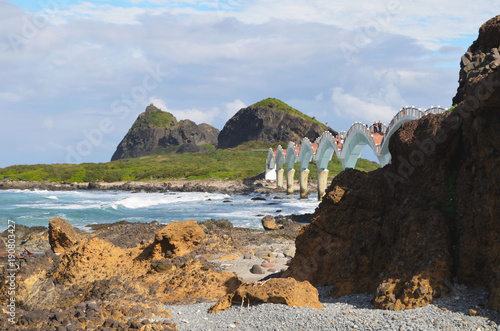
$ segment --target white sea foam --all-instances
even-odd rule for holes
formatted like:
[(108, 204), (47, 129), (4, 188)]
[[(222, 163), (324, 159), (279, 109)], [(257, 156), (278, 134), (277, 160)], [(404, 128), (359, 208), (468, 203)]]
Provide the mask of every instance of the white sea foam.
[(119, 205), (129, 209), (133, 209), (146, 208), (154, 206), (175, 204), (182, 203), (194, 203), (209, 200), (207, 199), (216, 200), (221, 200), (228, 196), (227, 195), (215, 194), (209, 196), (205, 193), (182, 193), (170, 194), (148, 193), (137, 193), (120, 200), (109, 204), (114, 209), (118, 209)]

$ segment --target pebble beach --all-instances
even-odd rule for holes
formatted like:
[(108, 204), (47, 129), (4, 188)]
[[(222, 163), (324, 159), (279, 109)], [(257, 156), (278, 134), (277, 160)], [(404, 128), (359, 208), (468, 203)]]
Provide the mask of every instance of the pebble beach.
[(370, 330), (417, 330), (421, 331), (440, 330), (447, 330), (451, 331), (460, 330), (500, 330), (500, 314), (495, 311), (491, 311), (486, 308), (487, 294), (482, 288), (469, 288), (463, 285), (455, 284), (451, 292), (446, 296), (427, 306), (405, 311), (394, 311), (374, 309), (370, 302), (373, 296), (369, 294), (362, 294), (346, 296), (338, 298), (328, 298), (329, 287), (319, 287), (320, 300), (325, 308), (320, 310), (307, 307), (289, 307), (281, 304), (233, 305), (229, 310), (211, 314), (207, 312), (212, 303), (204, 303), (189, 305), (179, 305), (163, 306), (172, 312), (173, 316), (170, 320), (176, 323), (179, 330), (205, 331), (216, 330)]

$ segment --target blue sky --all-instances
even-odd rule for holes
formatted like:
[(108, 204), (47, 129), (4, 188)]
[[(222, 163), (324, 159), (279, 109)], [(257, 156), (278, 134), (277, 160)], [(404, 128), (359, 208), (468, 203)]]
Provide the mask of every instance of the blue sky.
[(482, 23), (499, 13), (500, 3), (491, 0), (463, 1), (352, 0), (348, 2), (327, 0), (202, 0), (171, 1), (167, 0), (93, 1), (62, 0), (18, 1), (0, 0), (0, 112), (3, 124), (0, 133), (0, 168), (15, 164), (82, 162), (106, 162), (139, 114), (151, 103), (181, 119), (188, 118), (198, 123), (205, 122), (221, 129), (226, 121), (240, 109), (268, 97), (275, 97), (339, 130), (347, 130), (353, 122), (389, 121), (397, 110), (409, 104), (424, 108), (437, 105), (449, 107), (457, 87), (460, 57), (477, 36), (477, 32)]

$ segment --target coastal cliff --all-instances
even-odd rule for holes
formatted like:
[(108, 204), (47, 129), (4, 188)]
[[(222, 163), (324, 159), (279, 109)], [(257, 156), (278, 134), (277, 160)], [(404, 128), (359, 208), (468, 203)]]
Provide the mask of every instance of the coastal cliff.
[[(333, 180), (313, 218), (312, 224), (303, 228), (296, 240), (296, 255), (284, 276), (309, 281), (315, 285), (333, 285), (332, 296), (339, 296), (355, 293), (373, 293), (375, 308), (402, 310), (426, 305), (449, 291), (453, 280), (472, 286), (486, 287), (489, 292), (489, 308), (500, 309), (500, 208), (499, 194), (500, 165), (500, 71), (495, 64), (496, 59), (491, 57), (491, 63), (482, 63), (481, 68), (469, 68), (469, 72), (476, 70), (462, 85), (464, 73), (460, 74), (461, 83), (455, 99), (460, 101), (452, 111), (439, 115), (429, 115), (417, 121), (407, 123), (391, 137), (390, 146), (392, 163), (369, 174), (350, 169), (341, 173)], [(500, 34), (496, 33), (500, 20), (498, 15), (481, 27), (478, 39), (469, 50), (472, 59), (486, 49), (496, 54), (500, 45)]]

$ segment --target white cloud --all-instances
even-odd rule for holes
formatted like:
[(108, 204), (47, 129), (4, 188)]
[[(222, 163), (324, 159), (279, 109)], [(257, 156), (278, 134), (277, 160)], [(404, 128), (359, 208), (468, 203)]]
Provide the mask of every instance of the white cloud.
[[(0, 83), (0, 113), (9, 113), (9, 122), (20, 123), (26, 118), (32, 118), (31, 127), (39, 130), (27, 139), (22, 139), (22, 130), (9, 128), (9, 132), (0, 132), (0, 139), (14, 141), (13, 150), (40, 135), (57, 120), (58, 138), (63, 146), (82, 140), (82, 131), (95, 128), (102, 118), (109, 117), (117, 129), (108, 136), (114, 147), (149, 100), (179, 118), (208, 123), (221, 128), (227, 119), (245, 105), (241, 100), (252, 103), (267, 97), (280, 98), (294, 107), (331, 125), (335, 129), (345, 129), (353, 121), (385, 120), (406, 104), (424, 108), (434, 104), (449, 105), (456, 90), (460, 57), (477, 34), (480, 24), (499, 12), (500, 4), (492, 0), (478, 0), (474, 6), (462, 5), (450, 0), (409, 2), (400, 0), (355, 0), (344, 2), (325, 0), (223, 0), (220, 9), (215, 1), (136, 0), (133, 8), (123, 8), (96, 1), (83, 1), (78, 5), (61, 5), (59, 11), (51, 12), (50, 21), (42, 26), (15, 51), (8, 42), (9, 33), (22, 34), (30, 15), (9, 2), (0, 1), (0, 69), (3, 79)], [(401, 1), (401, 10), (384, 22), (382, 28), (370, 35), (370, 42), (358, 48), (356, 64), (347, 62), (339, 47), (343, 43), (350, 43), (372, 23), (380, 20), (393, 1)], [(60, 162), (66, 160), (53, 153), (26, 154), (21, 157), (7, 151), (3, 166), (28, 159), (34, 162)], [(144, 86), (144, 79), (156, 65), (169, 74), (149, 83), (146, 93), (132, 94)], [(88, 162), (108, 160), (114, 149), (100, 153)], [(199, 5), (212, 6), (218, 11), (200, 11)], [(119, 100), (122, 111), (114, 113), (112, 104)]]
[(236, 99), (232, 102), (226, 103), (224, 104), (225, 112), (228, 117), (231, 117), (235, 115), (235, 113), (241, 109), (246, 107), (245, 103), (242, 101), (238, 99)]
[(386, 105), (379, 104), (375, 101), (368, 101), (344, 92), (342, 88), (337, 87), (333, 89), (331, 99), (334, 106), (334, 110), (337, 115), (346, 118), (359, 122), (363, 121), (370, 124), (373, 121), (380, 120), (387, 123), (391, 120), (395, 113), (394, 108)]
[(173, 109), (169, 108), (163, 100), (157, 97), (152, 97), (148, 100), (154, 105), (161, 110), (166, 111), (172, 114), (179, 120), (188, 119), (193, 121), (198, 124), (205, 123), (211, 123), (219, 114), (219, 109), (215, 107), (211, 109), (207, 110), (200, 110), (195, 108), (185, 109)]
[(52, 118), (50, 117), (49, 117), (44, 120), (43, 121), (42, 123), (45, 128), (49, 129), (53, 129), (54, 127), (54, 122)]

